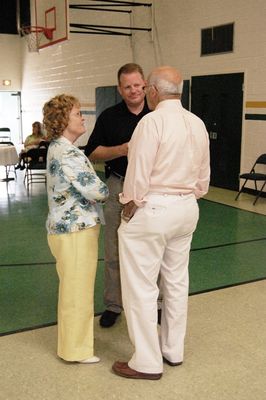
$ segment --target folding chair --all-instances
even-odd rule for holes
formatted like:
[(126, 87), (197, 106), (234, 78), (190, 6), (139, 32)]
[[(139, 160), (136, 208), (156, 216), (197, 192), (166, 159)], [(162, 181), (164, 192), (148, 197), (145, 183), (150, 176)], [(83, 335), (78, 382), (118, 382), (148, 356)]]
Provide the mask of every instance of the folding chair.
[[(246, 173), (240, 174), (239, 178), (241, 179), (245, 179), (245, 180), (235, 199), (236, 200), (237, 200), (239, 196), (244, 189), (247, 182), (249, 181), (253, 181), (255, 186), (255, 189), (257, 194), (255, 199), (253, 203), (254, 206), (262, 193), (264, 188), (266, 184), (266, 173), (262, 173), (258, 172), (258, 165), (266, 165), (266, 154), (261, 154), (257, 159), (251, 169), (249, 173)], [(262, 182), (262, 186), (258, 191), (257, 182)]]
[(7, 141), (7, 140), (10, 141), (11, 137), (11, 133), (9, 128), (3, 127), (4, 128), (0, 128), (0, 142)]
[(34, 183), (46, 183), (46, 168), (47, 148), (45, 147), (39, 147), (35, 149), (31, 149), (27, 151), (27, 158), (25, 159), (26, 163), (26, 169), (25, 173), (24, 182), (26, 185), (27, 190), (29, 190), (29, 186)]

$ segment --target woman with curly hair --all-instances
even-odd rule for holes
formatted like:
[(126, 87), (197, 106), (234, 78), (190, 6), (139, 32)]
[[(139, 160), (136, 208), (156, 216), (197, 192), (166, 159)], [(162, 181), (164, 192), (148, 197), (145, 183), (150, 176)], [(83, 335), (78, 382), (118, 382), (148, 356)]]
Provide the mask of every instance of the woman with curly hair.
[(59, 357), (66, 361), (85, 363), (89, 364), (98, 362), (100, 359), (94, 355), (94, 340), (93, 333), (94, 311), (94, 287), (98, 256), (98, 240), (101, 222), (103, 222), (103, 216), (101, 206), (108, 196), (108, 188), (97, 176), (92, 165), (85, 155), (74, 143), (79, 137), (85, 133), (84, 119), (81, 114), (79, 100), (72, 96), (63, 94), (54, 97), (43, 106), (43, 122), (50, 141), (47, 158), (47, 187), (49, 211), (46, 225), (48, 234), (48, 244), (56, 260), (56, 266), (59, 279), (58, 312), (58, 346), (57, 353)]

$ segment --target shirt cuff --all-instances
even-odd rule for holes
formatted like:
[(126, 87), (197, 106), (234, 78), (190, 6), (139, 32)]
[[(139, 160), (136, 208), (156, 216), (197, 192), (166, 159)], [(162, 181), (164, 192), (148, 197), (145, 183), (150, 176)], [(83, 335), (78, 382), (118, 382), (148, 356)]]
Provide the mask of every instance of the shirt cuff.
[(133, 201), (137, 207), (143, 207), (145, 205), (146, 201), (146, 199), (145, 198), (141, 200), (139, 200), (128, 197), (125, 196), (124, 193), (120, 193), (119, 196), (119, 202), (122, 204), (126, 204), (130, 202), (131, 201)]

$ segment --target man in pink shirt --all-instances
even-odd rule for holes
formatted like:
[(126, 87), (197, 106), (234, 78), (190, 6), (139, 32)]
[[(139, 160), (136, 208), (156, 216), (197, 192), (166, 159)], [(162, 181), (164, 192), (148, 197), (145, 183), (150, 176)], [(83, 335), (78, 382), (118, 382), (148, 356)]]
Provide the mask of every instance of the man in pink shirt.
[[(184, 357), (184, 341), (186, 330), (188, 294), (188, 269), (191, 240), (197, 224), (199, 213), (197, 200), (208, 192), (210, 173), (209, 146), (208, 134), (202, 120), (182, 107), (180, 99), (182, 91), (182, 76), (174, 67), (165, 66), (156, 69), (149, 75), (146, 90), (148, 105), (153, 111), (142, 118), (138, 124), (129, 143), (128, 164), (123, 190), (120, 196), (120, 202), (124, 205), (121, 224), (118, 231), (119, 239), (119, 251), (123, 302), (130, 338), (135, 349), (132, 357), (128, 363), (116, 361), (113, 365), (113, 372), (127, 378), (156, 380), (161, 378), (163, 370), (163, 361), (171, 366), (181, 365)], [(157, 328), (157, 299), (159, 291), (157, 281), (160, 273), (163, 298), (160, 337)]]

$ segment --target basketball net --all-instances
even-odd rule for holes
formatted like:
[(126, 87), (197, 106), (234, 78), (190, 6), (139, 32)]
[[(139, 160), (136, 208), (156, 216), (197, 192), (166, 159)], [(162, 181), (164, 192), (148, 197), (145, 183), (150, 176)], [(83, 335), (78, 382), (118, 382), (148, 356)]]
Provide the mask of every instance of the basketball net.
[(27, 27), (22, 27), (20, 31), (22, 36), (26, 39), (29, 52), (39, 52), (39, 48), (43, 37), (45, 37), (50, 40), (54, 39), (53, 38), (53, 29), (41, 27), (33, 26), (25, 26)]

